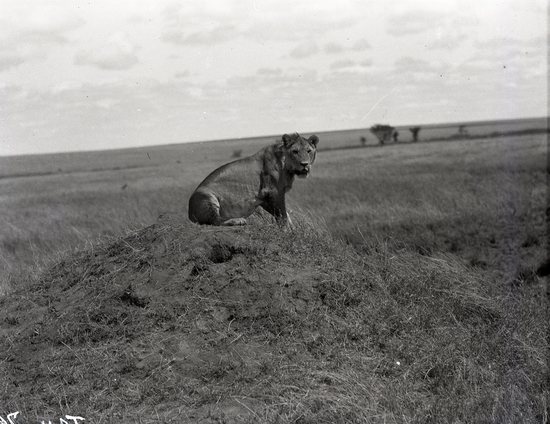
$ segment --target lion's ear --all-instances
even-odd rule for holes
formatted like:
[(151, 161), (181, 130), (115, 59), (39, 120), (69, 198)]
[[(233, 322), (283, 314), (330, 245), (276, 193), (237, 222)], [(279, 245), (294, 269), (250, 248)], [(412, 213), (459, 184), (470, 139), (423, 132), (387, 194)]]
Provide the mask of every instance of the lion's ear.
[(291, 143), (291, 138), (288, 134), (284, 134), (282, 137), (282, 140), (285, 147), (289, 147)]
[(317, 145), (319, 141), (319, 140), (318, 136), (315, 135), (311, 135), (313, 136), (310, 136), (308, 140), (316, 147), (317, 147)]

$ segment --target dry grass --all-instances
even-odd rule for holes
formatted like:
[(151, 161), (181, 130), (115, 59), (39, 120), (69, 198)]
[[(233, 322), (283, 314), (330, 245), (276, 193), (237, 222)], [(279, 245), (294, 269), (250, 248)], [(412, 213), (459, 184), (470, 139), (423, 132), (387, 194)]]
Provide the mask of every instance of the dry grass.
[[(83, 253), (55, 255), (54, 266), (32, 280), (12, 273), (4, 286), (16, 291), (0, 300), (0, 333), (8, 343), (0, 349), (0, 407), (21, 411), (28, 420), (78, 413), (95, 422), (271, 422), (276, 423), (435, 422), (546, 422), (548, 417), (547, 311), (543, 281), (532, 272), (546, 255), (546, 137), (539, 135), (321, 152), (311, 178), (297, 181), (289, 197), (298, 229), (283, 233), (259, 216), (260, 225), (221, 231), (187, 224), (185, 218), (187, 196), (208, 170), (229, 159), (235, 145), (226, 148), (227, 157), (193, 163), (206, 152), (193, 150), (147, 167), (0, 180), (5, 195), (1, 255), (8, 271), (51, 261), (52, 253), (84, 247)], [(179, 215), (138, 232), (166, 211)]]
[[(457, 260), (427, 258), (411, 252), (395, 255), (382, 243), (368, 255), (361, 255), (304, 220), (292, 231), (282, 232), (274, 224), (235, 229), (202, 228), (176, 220), (164, 222), (60, 262), (36, 283), (23, 288), (2, 302), (2, 327), (10, 341), (0, 352), (2, 373), (6, 379), (0, 397), (9, 410), (20, 410), (25, 417), (47, 417), (55, 414), (76, 412), (96, 422), (199, 422), (340, 423), (373, 422), (540, 422), (545, 413), (547, 363), (543, 299), (530, 296), (530, 305), (519, 298), (491, 297), (484, 281)], [(27, 304), (35, 305), (29, 316)]]

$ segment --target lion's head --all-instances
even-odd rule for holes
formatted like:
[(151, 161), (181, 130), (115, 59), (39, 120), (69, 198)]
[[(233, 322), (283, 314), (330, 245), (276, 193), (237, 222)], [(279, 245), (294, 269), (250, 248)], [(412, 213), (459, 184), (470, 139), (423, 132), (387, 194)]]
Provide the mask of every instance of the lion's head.
[(292, 174), (304, 178), (308, 176), (310, 172), (316, 156), (316, 149), (319, 139), (316, 135), (312, 135), (307, 139), (296, 133), (291, 135), (285, 134), (282, 136), (283, 148), (285, 159), (285, 169)]

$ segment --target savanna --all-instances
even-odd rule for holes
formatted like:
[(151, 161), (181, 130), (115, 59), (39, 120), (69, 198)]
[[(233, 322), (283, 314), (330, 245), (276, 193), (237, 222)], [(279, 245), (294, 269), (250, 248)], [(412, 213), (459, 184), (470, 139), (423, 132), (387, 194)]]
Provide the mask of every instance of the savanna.
[(30, 420), (77, 413), (92, 422), (298, 422), (305, 423), (404, 422), (547, 422), (549, 409), (548, 360), (548, 316), (546, 282), (535, 270), (547, 259), (547, 133), (502, 135), (494, 126), (492, 136), (362, 147), (358, 135), (320, 136), (320, 148), (310, 177), (295, 184), (287, 196), (287, 207), (295, 228), (282, 231), (269, 214), (258, 212), (244, 228), (199, 227), (187, 219), (187, 201), (197, 184), (213, 169), (239, 155), (250, 155), (273, 139), (257, 139), (177, 145), (104, 152), (1, 158), (0, 196), (2, 202), (0, 332), (4, 342), (0, 348), (0, 417), (17, 410)]

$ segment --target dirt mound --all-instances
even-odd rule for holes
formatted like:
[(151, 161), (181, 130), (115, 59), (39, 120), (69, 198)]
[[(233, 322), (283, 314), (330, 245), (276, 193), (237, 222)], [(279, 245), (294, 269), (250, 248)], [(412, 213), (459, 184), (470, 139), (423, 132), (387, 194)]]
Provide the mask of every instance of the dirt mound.
[[(418, 257), (391, 258), (380, 248), (366, 258), (305, 222), (290, 232), (271, 225), (230, 228), (201, 227), (176, 220), (165, 220), (121, 239), (65, 259), (45, 273), (41, 279), (0, 300), (0, 335), (5, 342), (0, 348), (0, 408), (0, 415), (19, 410), (29, 421), (69, 415), (85, 417), (90, 422), (346, 422), (414, 419), (419, 413), (442, 417), (437, 400), (446, 396), (454, 415), (469, 393), (463, 389), (473, 377), (480, 388), (502, 384), (515, 377), (512, 366), (501, 382), (495, 376), (511, 364), (498, 364), (486, 345), (504, 343), (491, 332), (504, 317), (485, 296), (479, 282), (469, 278), (458, 264)], [(451, 418), (474, 422), (486, 412), (507, 417), (511, 413), (490, 408), (495, 400), (477, 393), (471, 409)], [(473, 335), (492, 339), (481, 347), (472, 342)], [(526, 402), (518, 388), (513, 402)], [(440, 361), (442, 349), (449, 353)]]

